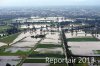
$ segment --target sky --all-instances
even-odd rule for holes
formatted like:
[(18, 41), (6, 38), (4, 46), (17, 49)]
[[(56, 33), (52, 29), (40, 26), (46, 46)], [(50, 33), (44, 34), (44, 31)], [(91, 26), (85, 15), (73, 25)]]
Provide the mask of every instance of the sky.
[(0, 0), (0, 5), (1, 7), (5, 7), (9, 6), (7, 7), (12, 6), (72, 6), (76, 5), (80, 6), (80, 5), (84, 6), (85, 5), (89, 6), (93, 5), (97, 6), (100, 5), (100, 0)]

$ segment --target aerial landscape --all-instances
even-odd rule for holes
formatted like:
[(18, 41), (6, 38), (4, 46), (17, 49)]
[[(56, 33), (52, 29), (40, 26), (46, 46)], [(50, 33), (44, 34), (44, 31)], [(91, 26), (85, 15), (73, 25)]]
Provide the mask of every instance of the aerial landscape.
[(89, 1), (85, 0), (69, 0), (71, 1), (65, 0), (47, 0), (20, 0), (1, 0), (0, 3), (0, 66), (100, 66), (100, 7), (99, 0), (93, 0)]

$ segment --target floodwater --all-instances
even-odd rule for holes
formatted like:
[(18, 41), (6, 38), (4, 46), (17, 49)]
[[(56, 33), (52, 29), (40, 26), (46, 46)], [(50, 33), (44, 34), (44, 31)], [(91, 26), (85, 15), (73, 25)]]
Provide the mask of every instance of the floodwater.
[(60, 37), (58, 32), (53, 32), (51, 35), (51, 32), (49, 32), (44, 40), (41, 41), (41, 44), (53, 44), (57, 45), (60, 44), (61, 46), (61, 42)]
[(49, 66), (49, 64), (47, 63), (25, 63), (21, 66)]
[(34, 25), (37, 29), (38, 28), (41, 28), (41, 26), (44, 27), (46, 27), (46, 24), (35, 25), (30, 24), (32, 25), (27, 26), (29, 25), (21, 25), (21, 28), (33, 28)]
[[(77, 36), (76, 37), (76, 32), (73, 32), (73, 36), (72, 37), (71, 33), (65, 33), (66, 37), (66, 38), (70, 38), (81, 37), (85, 37), (85, 32), (81, 31), (79, 32), (77, 32)], [(90, 34), (86, 34), (86, 37), (92, 37), (92, 35)]]
[(97, 56), (95, 55), (100, 56), (100, 54), (95, 54), (94, 50), (100, 50), (100, 42), (68, 42), (68, 46), (72, 47), (70, 48), (69, 48), (72, 52), (73, 54), (78, 55), (92, 56)]
[(10, 51), (11, 53), (15, 53), (20, 50), (21, 51), (28, 51), (32, 48), (24, 48), (16, 47), (13, 47), (6, 49), (5, 52)]
[(13, 66), (14, 65), (18, 64), (20, 61), (20, 57), (18, 56), (0, 56), (0, 66), (6, 66), (7, 62), (8, 63)]
[(63, 49), (61, 48), (56, 48), (58, 47), (54, 48), (38, 48), (34, 51), (38, 51), (40, 53), (48, 53), (59, 54), (63, 54)]
[(1, 42), (0, 43), (0, 47), (8, 44)]

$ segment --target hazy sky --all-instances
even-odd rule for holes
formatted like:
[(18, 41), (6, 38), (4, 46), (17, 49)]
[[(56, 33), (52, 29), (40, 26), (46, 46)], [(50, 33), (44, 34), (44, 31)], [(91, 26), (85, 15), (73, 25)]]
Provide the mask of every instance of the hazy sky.
[(100, 5), (100, 0), (0, 0), (0, 6), (59, 6), (70, 5), (74, 6), (72, 5)]

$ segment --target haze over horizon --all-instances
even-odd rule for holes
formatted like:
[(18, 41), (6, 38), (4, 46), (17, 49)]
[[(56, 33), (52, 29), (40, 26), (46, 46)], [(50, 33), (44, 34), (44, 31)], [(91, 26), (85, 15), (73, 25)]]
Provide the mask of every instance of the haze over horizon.
[(16, 7), (30, 6), (100, 6), (99, 2), (100, 4), (100, 0), (0, 0), (0, 7), (11, 7), (18, 6)]

